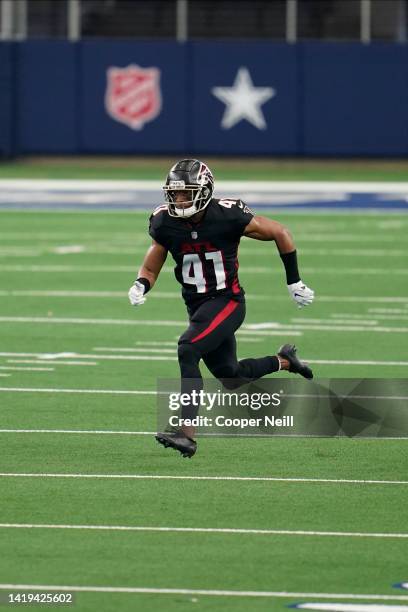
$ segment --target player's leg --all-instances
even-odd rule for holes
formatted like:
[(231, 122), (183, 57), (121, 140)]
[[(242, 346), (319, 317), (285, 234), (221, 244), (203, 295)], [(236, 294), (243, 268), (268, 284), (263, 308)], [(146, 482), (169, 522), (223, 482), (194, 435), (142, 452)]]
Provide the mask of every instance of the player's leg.
[[(182, 381), (181, 386), (182, 393), (190, 393), (195, 389), (198, 393), (202, 388), (202, 379), (199, 367), (199, 362), (204, 355), (217, 349), (241, 324), (245, 316), (245, 304), (226, 298), (221, 297), (206, 301), (192, 313), (189, 326), (179, 339), (178, 350), (178, 356)], [(194, 418), (198, 412), (198, 406), (191, 404), (183, 409), (182, 418)]]
[[(311, 370), (297, 359), (295, 347), (287, 344), (279, 350), (278, 355), (238, 360), (236, 354), (236, 343), (234, 334), (245, 318), (245, 304), (226, 298), (216, 298), (205, 302), (191, 315), (189, 327), (180, 338), (178, 353), (181, 376), (181, 392), (190, 394), (194, 391), (199, 392), (202, 388), (202, 380), (199, 363), (203, 357), (206, 365), (215, 376), (231, 388), (236, 388), (245, 383), (281, 369), (287, 369), (293, 372), (299, 373), (308, 378), (312, 378)], [(176, 434), (176, 439), (170, 434), (160, 434), (156, 436), (159, 442), (177, 449), (185, 456), (191, 457), (195, 452), (196, 444), (193, 438), (195, 430), (193, 426), (183, 425), (181, 433)], [(199, 405), (191, 401), (188, 406), (183, 406), (181, 417), (186, 420), (197, 417)]]
[(234, 335), (232, 334), (215, 350), (208, 353), (203, 356), (204, 362), (212, 374), (219, 379), (226, 388), (233, 389), (237, 388), (242, 385), (260, 378), (268, 374), (281, 370), (287, 370), (291, 372), (300, 374), (304, 377), (309, 379), (313, 378), (313, 374), (308, 365), (298, 359), (296, 355), (296, 350), (295, 346), (287, 344), (281, 347), (278, 351), (276, 355), (257, 358), (251, 358), (243, 359), (238, 361), (236, 353), (236, 340)]
[[(245, 317), (245, 303), (221, 297), (207, 301), (193, 313), (188, 330), (181, 337), (179, 341), (179, 358), (182, 381), (182, 393), (190, 393), (195, 390), (199, 392), (202, 388), (202, 381), (199, 365), (201, 357), (214, 376), (223, 382), (226, 387), (235, 388), (282, 369), (297, 373), (307, 378), (313, 378), (310, 368), (296, 357), (296, 348), (291, 345), (285, 345), (279, 349), (278, 354), (255, 358), (237, 359), (235, 333), (242, 323)], [(182, 410), (182, 419), (194, 419), (198, 413), (199, 405), (191, 403)], [(195, 428), (191, 426), (183, 426), (183, 430), (189, 438), (194, 435)]]
[(226, 388), (233, 389), (237, 388), (251, 381), (256, 380), (266, 375), (280, 370), (281, 366), (285, 367), (286, 363), (282, 363), (278, 356), (268, 356), (257, 358), (249, 358), (238, 361), (236, 351), (236, 339), (234, 334), (232, 334), (224, 340), (220, 346), (215, 350), (203, 355), (203, 360), (209, 370)]
[[(188, 405), (182, 405), (181, 419), (194, 419), (198, 413), (199, 405), (192, 400), (192, 391), (199, 393), (202, 388), (202, 380), (199, 363), (204, 352), (208, 352), (215, 349), (223, 340), (240, 326), (245, 316), (245, 310), (243, 304), (227, 298), (220, 297), (208, 300), (193, 311), (189, 311), (190, 317), (190, 323), (188, 328), (179, 339), (178, 350), (178, 355), (181, 377), (181, 393), (190, 395), (191, 400)], [(191, 457), (195, 453), (196, 443), (193, 439), (195, 428), (191, 426), (183, 425), (180, 432), (163, 432), (157, 434), (156, 439), (165, 446), (170, 446), (181, 452), (185, 456)]]

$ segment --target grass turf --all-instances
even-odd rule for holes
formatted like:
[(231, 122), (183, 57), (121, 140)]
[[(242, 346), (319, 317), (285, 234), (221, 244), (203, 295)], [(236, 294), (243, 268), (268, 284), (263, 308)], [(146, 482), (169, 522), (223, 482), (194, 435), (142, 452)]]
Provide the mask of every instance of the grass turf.
[[(0, 356), (0, 367), (54, 367), (54, 371), (1, 370), (0, 386), (16, 388), (154, 390), (158, 376), (177, 378), (176, 339), (185, 325), (185, 313), (169, 264), (142, 309), (131, 309), (125, 296), (148, 242), (145, 213), (0, 212), (0, 254), (2, 353), (16, 353)], [(208, 533), (172, 533), (0, 528), (1, 548), (0, 583), (341, 593), (399, 595), (391, 585), (406, 578), (406, 540), (344, 537)], [(407, 219), (405, 215), (337, 215), (321, 213), (312, 216), (280, 214), (276, 218), (287, 224), (296, 238), (304, 280), (317, 291), (316, 304), (301, 312), (289, 301), (280, 262), (273, 245), (243, 240), (240, 255), (241, 279), (248, 296), (247, 324), (274, 321), (293, 327), (274, 335), (239, 336), (239, 355), (245, 357), (270, 353), (286, 340), (297, 342), (302, 355), (310, 359), (357, 361), (404, 361), (406, 357), (406, 241)], [(1, 477), (0, 482), (0, 523), (238, 528), (402, 533), (408, 531), (403, 510), (407, 502), (407, 485), (244, 481), (34, 478)], [(201, 439), (197, 455), (190, 462), (156, 445), (150, 435), (27, 433), (1, 433), (1, 473), (44, 473), (248, 476), (399, 480), (408, 472), (405, 440), (296, 439)], [(112, 395), (0, 392), (2, 429), (43, 429), (155, 431), (155, 396)], [(300, 598), (257, 598), (171, 594), (77, 593), (75, 610), (282, 610)], [(375, 366), (352, 364), (324, 364), (315, 366), (317, 377), (406, 377), (406, 366)], [(36, 361), (36, 353), (84, 353), (99, 365), (28, 364), (18, 360)], [(169, 361), (97, 359), (114, 347), (145, 349), (141, 356), (168, 356)], [(82, 253), (59, 254), (55, 248), (72, 243), (84, 246)], [(64, 318), (82, 319), (83, 323), (52, 322)], [(110, 292), (114, 295), (85, 295), (86, 291)], [(31, 292), (64, 292), (58, 296)], [(394, 312), (372, 312), (372, 308)]]

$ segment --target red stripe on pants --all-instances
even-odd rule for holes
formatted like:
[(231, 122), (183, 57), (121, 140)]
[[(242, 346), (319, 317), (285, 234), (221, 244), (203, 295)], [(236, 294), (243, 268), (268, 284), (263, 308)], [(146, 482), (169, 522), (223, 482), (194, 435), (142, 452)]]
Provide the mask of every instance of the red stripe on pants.
[(230, 300), (227, 304), (215, 317), (211, 322), (208, 327), (190, 341), (193, 343), (199, 341), (210, 333), (224, 321), (238, 306), (238, 302), (234, 300)]

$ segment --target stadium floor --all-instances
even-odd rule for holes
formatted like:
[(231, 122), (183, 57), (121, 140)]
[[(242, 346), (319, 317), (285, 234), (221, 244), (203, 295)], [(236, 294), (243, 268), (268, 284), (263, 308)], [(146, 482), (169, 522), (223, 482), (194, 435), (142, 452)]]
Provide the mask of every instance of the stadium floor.
[[(77, 588), (75, 610), (256, 610), (283, 610), (286, 606), (308, 602), (315, 610), (337, 602), (336, 610), (347, 610), (346, 604), (378, 606), (369, 610), (408, 610), (408, 593), (392, 586), (407, 580), (407, 460), (406, 440), (201, 438), (197, 455), (190, 461), (158, 446), (151, 435), (156, 426), (154, 391), (157, 377), (177, 378), (176, 339), (185, 326), (185, 312), (169, 263), (142, 309), (131, 309), (125, 296), (148, 242), (145, 212), (34, 212), (1, 210), (0, 255), (2, 343), (0, 357), (1, 432), (0, 587), (5, 593), (9, 585)], [(302, 277), (316, 292), (316, 301), (312, 308), (299, 312), (289, 300), (275, 246), (244, 239), (240, 254), (240, 278), (248, 297), (247, 327), (239, 334), (240, 358), (271, 353), (285, 341), (294, 341), (321, 378), (407, 378), (406, 340), (408, 313), (406, 236), (408, 219), (403, 213), (334, 215), (324, 211), (313, 215), (279, 213), (278, 219), (290, 227), (299, 248)]]

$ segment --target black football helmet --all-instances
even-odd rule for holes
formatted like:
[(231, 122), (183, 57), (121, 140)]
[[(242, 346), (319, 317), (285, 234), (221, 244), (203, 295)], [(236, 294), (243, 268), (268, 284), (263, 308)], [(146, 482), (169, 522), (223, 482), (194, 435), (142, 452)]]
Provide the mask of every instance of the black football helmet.
[[(214, 179), (210, 170), (207, 165), (200, 161), (195, 159), (185, 159), (176, 163), (171, 169), (167, 177), (166, 183), (163, 188), (169, 214), (174, 217), (185, 218), (190, 217), (206, 208), (211, 200), (214, 189)], [(190, 197), (183, 201), (184, 206), (177, 207), (175, 195), (176, 191), (186, 191), (190, 192)]]

